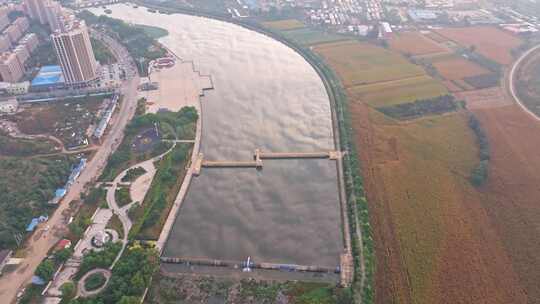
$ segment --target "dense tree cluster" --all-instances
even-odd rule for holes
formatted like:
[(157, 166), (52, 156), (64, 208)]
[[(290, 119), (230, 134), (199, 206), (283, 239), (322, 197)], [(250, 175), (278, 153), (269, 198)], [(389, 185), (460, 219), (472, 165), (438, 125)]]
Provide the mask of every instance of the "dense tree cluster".
[(469, 125), (475, 134), (476, 138), (479, 148), (479, 154), (480, 162), (478, 166), (472, 170), (470, 179), (472, 184), (477, 187), (482, 185), (487, 180), (488, 174), (490, 155), (490, 149), (488, 139), (479, 121), (474, 114), (470, 114), (469, 121)]
[(72, 165), (76, 159), (62, 155), (61, 157), (35, 158), (11, 157), (0, 157), (0, 248), (13, 248), (16, 244), (16, 238), (20, 238), (24, 235), (26, 226), (29, 224), (32, 218), (40, 215), (50, 213), (51, 207), (46, 203), (53, 198), (55, 189), (64, 185), (71, 171)]
[(457, 110), (457, 103), (452, 95), (443, 95), (438, 97), (427, 99), (417, 100), (413, 102), (378, 108), (379, 111), (393, 118), (400, 119), (409, 119), (427, 115), (440, 114)]

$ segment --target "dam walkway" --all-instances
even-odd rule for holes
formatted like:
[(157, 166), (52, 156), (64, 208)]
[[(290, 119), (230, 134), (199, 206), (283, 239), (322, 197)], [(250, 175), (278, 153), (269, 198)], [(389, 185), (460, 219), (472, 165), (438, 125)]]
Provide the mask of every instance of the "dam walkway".
[(253, 160), (242, 161), (216, 160), (205, 160), (203, 153), (199, 153), (195, 163), (194, 174), (199, 176), (202, 168), (250, 168), (263, 169), (263, 159), (273, 160), (286, 159), (322, 159), (337, 160), (342, 157), (342, 152), (338, 151), (299, 152), (264, 152), (259, 149), (255, 149), (253, 156)]

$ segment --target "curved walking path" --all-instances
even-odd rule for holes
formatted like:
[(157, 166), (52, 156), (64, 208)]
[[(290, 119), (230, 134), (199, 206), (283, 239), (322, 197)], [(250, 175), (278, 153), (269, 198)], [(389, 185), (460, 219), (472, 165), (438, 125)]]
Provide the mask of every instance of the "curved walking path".
[(540, 122), (540, 118), (534, 113), (528, 109), (525, 105), (519, 98), (516, 92), (515, 85), (515, 76), (516, 72), (523, 61), (530, 55), (536, 51), (540, 49), (540, 44), (526, 51), (514, 64), (511, 69), (508, 78), (508, 88), (512, 97), (521, 108), (528, 114), (536, 120)]
[[(129, 232), (132, 226), (132, 223), (128, 215), (129, 210), (136, 202), (134, 201), (124, 206), (120, 207), (116, 201), (115, 195), (118, 185), (122, 183), (122, 180), (129, 170), (139, 167), (143, 167), (146, 171), (145, 175), (151, 174), (150, 181), (153, 180), (156, 170), (154, 162), (160, 159), (172, 151), (178, 142), (173, 142), (173, 145), (165, 152), (159, 155), (132, 166), (126, 169), (116, 176), (111, 186), (107, 188), (106, 200), (109, 207), (119, 218), (123, 227), (123, 232), (122, 247), (116, 258), (109, 268), (111, 271), (122, 255), (127, 244)], [(149, 188), (145, 190), (148, 191)]]
[[(112, 274), (110, 270), (104, 269), (98, 269), (100, 268), (89, 271), (85, 274), (79, 281), (77, 285), (77, 293), (76, 298), (83, 297), (81, 298), (89, 297), (93, 296), (101, 292), (107, 285), (109, 281)], [(100, 287), (94, 290), (90, 291), (86, 290), (85, 282), (88, 277), (97, 273), (102, 273), (106, 280), (104, 284)]]

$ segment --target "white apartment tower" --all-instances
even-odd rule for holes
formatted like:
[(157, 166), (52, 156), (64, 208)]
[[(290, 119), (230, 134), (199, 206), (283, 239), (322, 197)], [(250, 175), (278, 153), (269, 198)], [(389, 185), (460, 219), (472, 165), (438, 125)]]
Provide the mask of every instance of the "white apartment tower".
[(51, 35), (57, 56), (63, 72), (66, 83), (72, 85), (85, 85), (97, 78), (97, 65), (90, 40), (88, 30), (83, 20), (72, 20), (69, 23), (64, 25), (62, 29), (57, 31)]

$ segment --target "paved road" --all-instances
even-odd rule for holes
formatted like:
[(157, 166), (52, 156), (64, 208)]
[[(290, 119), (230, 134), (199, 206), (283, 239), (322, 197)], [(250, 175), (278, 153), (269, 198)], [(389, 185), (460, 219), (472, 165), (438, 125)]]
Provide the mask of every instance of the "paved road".
[[(111, 128), (101, 147), (87, 165), (76, 182), (69, 190), (61, 203), (50, 218), (47, 224), (51, 229), (47, 232), (42, 226), (30, 237), (25, 247), (25, 258), (23, 262), (15, 272), (6, 274), (0, 278), (0, 297), (3, 303), (9, 303), (14, 301), (18, 290), (29, 282), (35, 270), (43, 258), (45, 258), (49, 249), (63, 236), (67, 228), (66, 220), (63, 214), (69, 208), (69, 204), (72, 200), (79, 199), (81, 193), (84, 192), (85, 185), (97, 178), (104, 167), (109, 156), (118, 146), (123, 137), (123, 132), (125, 127), (135, 112), (137, 100), (137, 87), (139, 83), (139, 78), (136, 74), (122, 86), (121, 90), (124, 95), (123, 104), (120, 108), (116, 121)], [(116, 54), (124, 54), (128, 51), (116, 49), (112, 52)], [(114, 45), (115, 49), (122, 46)]]
[(515, 74), (522, 62), (526, 58), (531, 54), (539, 49), (540, 49), (540, 45), (537, 45), (526, 52), (515, 62), (511, 69), (506, 81), (509, 90), (512, 97), (523, 110), (536, 120), (540, 122), (540, 118), (526, 107), (523, 102), (519, 98), (515, 89)]

